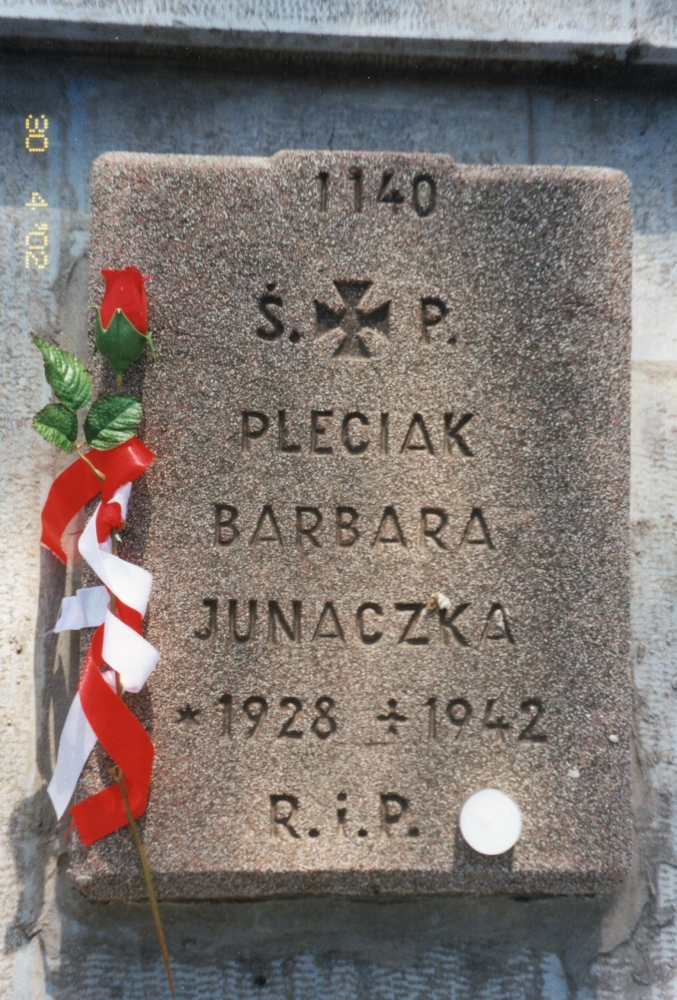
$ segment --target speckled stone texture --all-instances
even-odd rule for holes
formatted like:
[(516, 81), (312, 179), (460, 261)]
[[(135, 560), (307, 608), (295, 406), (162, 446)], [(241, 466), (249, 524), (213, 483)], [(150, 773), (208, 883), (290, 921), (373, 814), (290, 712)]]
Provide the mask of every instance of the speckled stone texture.
[[(144, 437), (158, 459), (134, 491), (122, 552), (155, 574), (147, 632), (162, 657), (145, 693), (128, 698), (153, 735), (157, 758), (143, 836), (160, 895), (173, 899), (316, 893), (508, 892), (517, 894), (603, 892), (624, 877), (630, 858), (630, 738), (628, 537), (630, 266), (629, 184), (622, 173), (603, 169), (459, 167), (448, 156), (285, 152), (266, 160), (109, 154), (95, 162), (92, 186), (92, 296), (101, 297), (100, 267), (136, 264), (148, 275), (149, 317), (159, 356), (129, 372), (124, 388), (144, 396)], [(487, 785), (510, 793), (524, 813), (523, 835), (512, 852), (494, 859), (475, 855), (458, 837), (458, 814), (466, 796)], [(76, 883), (94, 899), (144, 895), (128, 830), (72, 855)], [(77, 796), (108, 780), (105, 757), (94, 754)], [(424, 610), (435, 591), (448, 596), (449, 609)]]

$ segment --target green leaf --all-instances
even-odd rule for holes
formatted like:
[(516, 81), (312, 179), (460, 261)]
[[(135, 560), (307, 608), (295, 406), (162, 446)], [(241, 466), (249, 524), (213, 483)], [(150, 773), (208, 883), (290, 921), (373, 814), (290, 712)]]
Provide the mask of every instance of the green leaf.
[(32, 334), (32, 339), (43, 355), (46, 379), (61, 403), (69, 409), (75, 411), (87, 405), (92, 397), (92, 379), (84, 364), (77, 358), (68, 352)]
[(142, 418), (142, 404), (136, 397), (121, 395), (112, 395), (99, 398), (92, 406), (85, 421), (84, 428), (86, 439), (90, 446), (99, 450), (107, 450), (120, 445), (134, 436)]
[[(95, 323), (95, 346), (102, 355), (107, 358), (116, 373), (122, 375), (132, 363), (140, 357), (149, 341), (148, 337), (138, 332), (120, 309), (115, 311), (107, 328), (104, 330), (101, 320), (100, 312), (97, 308)], [(155, 350), (151, 347), (153, 354)]]
[(76, 414), (64, 406), (56, 404), (49, 404), (35, 415), (32, 424), (33, 428), (50, 443), (67, 453), (73, 453), (78, 427)]

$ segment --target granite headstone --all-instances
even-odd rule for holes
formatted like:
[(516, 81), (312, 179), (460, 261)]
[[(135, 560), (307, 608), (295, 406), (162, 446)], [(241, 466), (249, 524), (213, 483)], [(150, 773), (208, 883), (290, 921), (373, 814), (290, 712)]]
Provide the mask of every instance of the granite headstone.
[[(149, 318), (159, 356), (130, 370), (124, 387), (144, 397), (144, 439), (158, 457), (134, 491), (121, 552), (155, 574), (146, 634), (162, 656), (145, 692), (127, 699), (152, 734), (156, 755), (149, 807), (141, 825), (158, 892), (165, 898), (238, 897), (301, 893), (510, 892), (520, 894), (605, 891), (625, 875), (630, 856), (629, 513), (629, 375), (631, 214), (626, 176), (606, 169), (458, 166), (449, 157), (426, 154), (283, 152), (270, 159), (109, 154), (95, 161), (92, 186), (92, 296), (101, 295), (100, 268), (135, 264), (148, 276)], [(494, 859), (474, 853), (458, 834), (463, 800), (480, 788), (498, 788), (519, 804), (525, 824), (513, 850)], [(72, 854), (76, 883), (94, 899), (143, 896), (143, 883), (128, 829)], [(94, 753), (77, 795), (109, 782), (104, 754)]]

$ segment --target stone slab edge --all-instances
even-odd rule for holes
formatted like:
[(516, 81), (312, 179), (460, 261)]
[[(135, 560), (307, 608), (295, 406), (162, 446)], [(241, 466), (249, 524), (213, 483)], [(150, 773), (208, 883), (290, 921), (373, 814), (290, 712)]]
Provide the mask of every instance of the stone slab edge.
[(574, 63), (594, 59), (651, 66), (677, 66), (677, 33), (672, 25), (639, 16), (630, 20), (623, 4), (593, 5), (593, 10), (579, 0), (570, 0), (561, 8), (544, 10), (539, 0), (518, 4), (501, 5), (495, 1), (478, 14), (470, 13), (457, 3), (445, 10), (420, 0), (411, 16), (384, 0), (372, 7), (355, 0), (340, 8), (332, 3), (318, 11), (301, 4), (301, 10), (270, 7), (266, 0), (258, 0), (243, 11), (238, 4), (224, 4), (219, 13), (208, 13), (198, 4), (159, 3), (101, 5), (89, 0), (73, 4), (62, 0), (37, 0), (33, 3), (0, 1), (0, 40), (17, 41), (160, 46), (166, 48), (263, 51), (300, 54), (368, 55), (428, 59)]

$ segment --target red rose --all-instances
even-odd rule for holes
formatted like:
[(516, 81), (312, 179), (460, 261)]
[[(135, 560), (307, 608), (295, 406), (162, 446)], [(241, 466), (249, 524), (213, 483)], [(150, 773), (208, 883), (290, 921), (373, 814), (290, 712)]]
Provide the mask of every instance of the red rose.
[(104, 331), (108, 327), (116, 310), (119, 308), (140, 334), (147, 334), (147, 303), (144, 283), (148, 280), (148, 276), (143, 276), (136, 267), (131, 266), (122, 270), (102, 269), (101, 274), (105, 277), (106, 287), (100, 310), (101, 320)]

